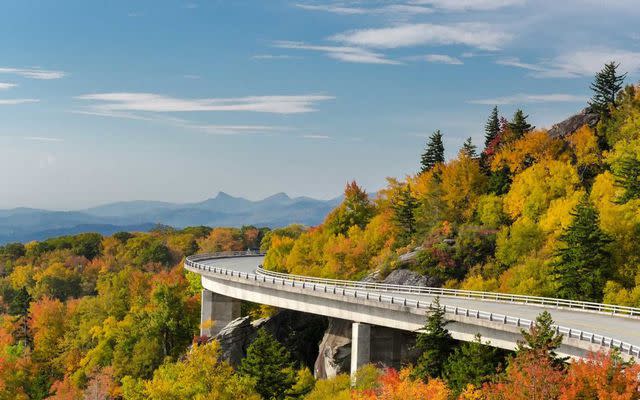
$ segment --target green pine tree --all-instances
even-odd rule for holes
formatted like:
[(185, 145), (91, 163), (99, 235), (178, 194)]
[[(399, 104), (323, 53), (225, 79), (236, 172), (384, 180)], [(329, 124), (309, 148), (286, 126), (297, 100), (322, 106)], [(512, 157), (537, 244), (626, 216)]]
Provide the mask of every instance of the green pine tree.
[(242, 361), (238, 370), (240, 374), (253, 378), (256, 383), (256, 391), (265, 399), (270, 399), (282, 400), (296, 382), (296, 376), (294, 366), (289, 353), (286, 348), (279, 343), (269, 332), (263, 328), (258, 331), (256, 339), (249, 345), (246, 356)]
[(617, 71), (620, 64), (612, 61), (604, 65), (603, 69), (595, 75), (594, 81), (590, 86), (594, 94), (589, 103), (590, 107), (595, 111), (608, 116), (610, 112), (611, 107), (617, 107), (616, 98), (618, 92), (622, 89), (624, 80), (627, 74), (619, 75)]
[(429, 138), (426, 149), (421, 158), (421, 165), (422, 167), (421, 172), (425, 172), (430, 170), (436, 165), (444, 162), (444, 152), (443, 137), (440, 130), (436, 130)]
[(489, 174), (488, 188), (489, 192), (497, 195), (501, 195), (505, 194), (509, 191), (512, 181), (512, 177), (509, 168), (504, 166), (496, 171), (490, 171)]
[(13, 298), (9, 306), (9, 314), (14, 316), (13, 321), (16, 325), (16, 328), (14, 332), (14, 336), (17, 342), (21, 343), (27, 347), (31, 347), (33, 343), (29, 323), (31, 318), (29, 310), (32, 297), (27, 290), (26, 287), (22, 287)]
[(444, 308), (440, 306), (439, 298), (436, 298), (431, 306), (423, 331), (418, 334), (415, 347), (422, 352), (417, 362), (413, 373), (418, 377), (424, 379), (441, 377), (443, 371), (444, 363), (450, 355), (455, 342), (446, 327), (449, 322), (445, 318), (445, 313)]
[(553, 278), (557, 286), (557, 295), (562, 298), (577, 300), (594, 301), (601, 301), (604, 286), (611, 273), (611, 256), (607, 248), (611, 241), (610, 237), (600, 229), (598, 212), (585, 195), (571, 214), (574, 219), (559, 239), (563, 244), (556, 252), (557, 259), (553, 266)]
[(524, 114), (524, 112), (519, 108), (514, 114), (512, 121), (509, 122), (509, 127), (514, 138), (514, 139), (518, 139), (522, 137), (527, 133), (533, 130), (535, 127), (530, 124), (527, 120), (529, 116)]
[(496, 374), (497, 369), (503, 359), (499, 350), (489, 345), (489, 342), (483, 345), (481, 335), (477, 334), (474, 341), (464, 343), (454, 351), (445, 363), (443, 375), (449, 386), (456, 395), (460, 393), (468, 384), (472, 384), (476, 387), (481, 387), (483, 383), (490, 381), (492, 377)]
[(402, 232), (401, 237), (404, 239), (409, 239), (416, 231), (416, 223), (415, 212), (418, 207), (418, 203), (411, 193), (410, 185), (407, 184), (405, 187), (399, 189), (399, 193), (392, 199), (391, 206), (393, 213), (393, 219), (395, 224)]
[(617, 203), (624, 204), (631, 200), (640, 199), (640, 160), (631, 156), (620, 161), (614, 172), (616, 186), (623, 188), (625, 190), (622, 196), (616, 200)]
[(548, 357), (552, 360), (559, 366), (565, 362), (568, 358), (559, 358), (555, 352), (562, 343), (563, 335), (558, 333), (555, 328), (553, 319), (550, 313), (545, 310), (537, 316), (532, 327), (528, 330), (520, 330), (524, 340), (518, 342), (515, 352), (535, 352), (540, 355)]
[(471, 158), (476, 158), (477, 156), (477, 148), (472, 142), (472, 138), (468, 137), (463, 144), (463, 146), (460, 151), (463, 154)]
[(487, 148), (492, 141), (497, 137), (500, 132), (500, 123), (499, 118), (498, 107), (495, 105), (485, 125), (485, 148)]

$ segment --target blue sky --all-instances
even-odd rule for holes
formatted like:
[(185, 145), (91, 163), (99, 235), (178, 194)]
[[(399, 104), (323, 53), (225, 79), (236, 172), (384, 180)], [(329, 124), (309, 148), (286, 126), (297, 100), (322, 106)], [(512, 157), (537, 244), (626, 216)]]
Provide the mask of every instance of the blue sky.
[(430, 0), (364, 1), (350, 0), (116, 1), (37, 1), (7, 0), (0, 7), (0, 208), (27, 206), (61, 210), (87, 207), (112, 201), (146, 199), (183, 202), (202, 200), (221, 191), (256, 199), (278, 192), (324, 198), (338, 196), (347, 180), (355, 179), (372, 192), (385, 185), (385, 177), (414, 173), (427, 136), (436, 128), (443, 131), (448, 156), (454, 156), (466, 136), (481, 144), (484, 123), (493, 103), (508, 117), (521, 106), (535, 125), (546, 127), (584, 107), (593, 74), (608, 60), (619, 60), (631, 83), (640, 76), (640, 7), (632, 0)]

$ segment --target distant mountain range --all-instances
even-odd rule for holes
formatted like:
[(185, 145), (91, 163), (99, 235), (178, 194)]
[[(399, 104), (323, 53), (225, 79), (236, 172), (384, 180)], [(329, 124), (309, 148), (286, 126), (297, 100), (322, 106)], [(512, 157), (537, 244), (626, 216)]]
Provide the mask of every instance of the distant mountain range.
[(54, 211), (26, 208), (19, 208), (8, 210), (0, 210), (0, 244), (10, 242), (23, 242), (46, 239), (50, 237), (87, 232), (97, 232), (108, 235), (118, 231), (146, 231), (159, 224), (180, 228), (197, 225), (218, 226), (236, 226), (248, 225), (276, 227), (297, 223), (308, 225), (318, 225), (330, 211), (341, 202), (342, 196), (329, 200), (319, 200), (307, 197), (290, 198), (286, 193), (279, 193), (258, 201), (254, 201), (220, 192), (217, 196), (201, 202), (180, 204), (154, 201), (132, 201), (112, 203), (79, 211)]

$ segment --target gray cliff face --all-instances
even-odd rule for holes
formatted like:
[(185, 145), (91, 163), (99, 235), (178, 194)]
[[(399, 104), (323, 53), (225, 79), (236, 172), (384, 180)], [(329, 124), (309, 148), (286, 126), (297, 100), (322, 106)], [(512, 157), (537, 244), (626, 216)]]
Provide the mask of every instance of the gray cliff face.
[[(351, 360), (351, 350), (352, 322), (339, 319), (330, 319), (328, 328), (321, 342), (318, 357), (315, 362), (314, 375), (319, 379), (332, 378), (339, 374), (350, 372)], [(419, 352), (414, 349), (416, 337), (415, 333), (377, 326), (371, 326), (371, 363), (381, 367), (392, 367), (398, 369), (408, 363), (413, 363), (419, 358)]]
[(239, 318), (231, 322), (222, 329), (214, 339), (220, 343), (221, 354), (221, 358), (228, 361), (233, 367), (237, 367), (246, 353), (247, 348), (256, 335), (257, 328), (250, 320), (250, 316)]
[(319, 347), (319, 353), (314, 366), (314, 375), (319, 379), (323, 379), (333, 377), (341, 373), (347, 373), (350, 369), (350, 365), (352, 326), (352, 322), (339, 319), (331, 318), (327, 329), (323, 337)]
[(294, 360), (311, 368), (318, 354), (318, 344), (327, 325), (327, 321), (324, 317), (287, 310), (282, 310), (270, 318), (251, 321), (249, 316), (239, 318), (231, 322), (222, 329), (214, 339), (219, 341), (221, 350), (221, 358), (227, 360), (232, 366), (237, 367), (246, 353), (247, 348), (255, 338), (259, 329), (263, 328), (270, 332), (277, 340), (287, 347)]
[(548, 131), (549, 136), (553, 138), (563, 138), (573, 133), (585, 125), (593, 127), (597, 124), (600, 118), (597, 113), (592, 112), (590, 108), (584, 108), (581, 112), (553, 125)]

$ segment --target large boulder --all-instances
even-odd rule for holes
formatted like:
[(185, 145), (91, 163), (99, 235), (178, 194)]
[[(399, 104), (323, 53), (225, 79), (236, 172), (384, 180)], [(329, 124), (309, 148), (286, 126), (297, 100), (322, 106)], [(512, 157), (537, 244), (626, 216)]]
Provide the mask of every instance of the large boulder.
[(570, 117), (552, 126), (548, 131), (549, 136), (553, 138), (563, 138), (575, 132), (583, 126), (586, 125), (593, 128), (598, 122), (600, 118), (599, 114), (594, 112), (589, 108), (584, 108), (581, 112)]

